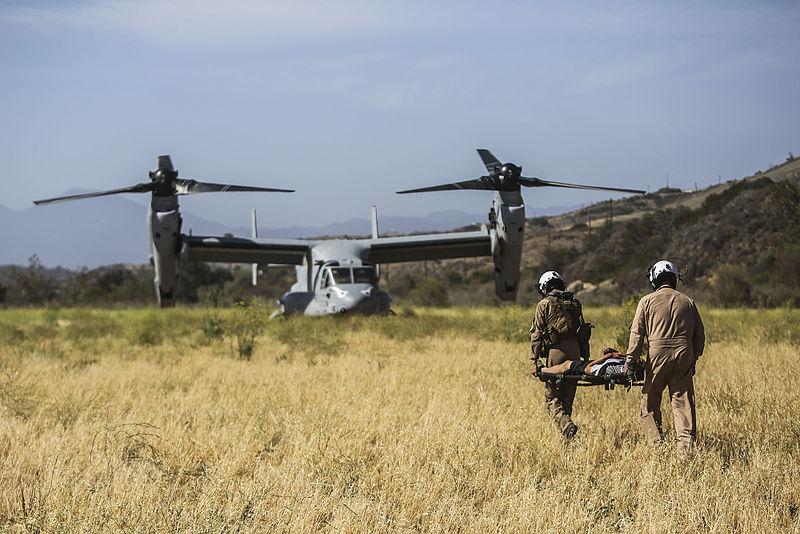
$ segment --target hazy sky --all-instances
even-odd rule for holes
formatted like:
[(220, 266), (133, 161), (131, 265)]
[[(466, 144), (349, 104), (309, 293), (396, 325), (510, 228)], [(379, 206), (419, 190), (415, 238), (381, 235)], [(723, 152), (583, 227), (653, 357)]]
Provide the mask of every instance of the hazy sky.
[[(0, 4), (0, 152), (4, 190), (0, 204), (16, 209), (27, 208), (34, 199), (58, 195), (70, 189), (109, 189), (144, 181), (158, 154), (169, 153), (183, 177), (298, 189), (294, 195), (209, 194), (181, 198), (183, 208), (229, 224), (247, 225), (249, 209), (257, 206), (263, 226), (318, 224), (369, 215), (369, 205), (377, 204), (381, 214), (420, 215), (445, 208), (485, 213), (492, 198), (488, 192), (461, 192), (397, 196), (395, 190), (473, 178), (485, 172), (474, 148), (489, 148), (502, 160), (521, 164), (525, 175), (571, 182), (657, 189), (666, 185), (688, 188), (747, 175), (800, 152), (800, 6), (797, 2), (670, 2), (270, 1), (140, 0), (46, 1), (5, 1)], [(530, 216), (541, 206), (589, 203), (609, 198), (605, 193), (529, 188), (524, 194)]]

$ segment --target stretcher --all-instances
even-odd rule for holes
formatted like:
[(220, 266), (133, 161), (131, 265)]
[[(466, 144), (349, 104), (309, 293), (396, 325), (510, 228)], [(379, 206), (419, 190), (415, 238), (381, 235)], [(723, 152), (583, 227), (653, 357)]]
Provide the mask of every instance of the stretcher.
[(617, 386), (625, 387), (628, 391), (631, 387), (643, 385), (643, 372), (637, 369), (637, 372), (633, 377), (626, 374), (607, 374), (599, 375), (560, 373), (558, 374), (539, 371), (537, 376), (541, 382), (552, 381), (556, 382), (554, 387), (559, 388), (564, 381), (573, 382), (578, 386), (596, 386), (603, 385), (605, 390), (613, 390)]

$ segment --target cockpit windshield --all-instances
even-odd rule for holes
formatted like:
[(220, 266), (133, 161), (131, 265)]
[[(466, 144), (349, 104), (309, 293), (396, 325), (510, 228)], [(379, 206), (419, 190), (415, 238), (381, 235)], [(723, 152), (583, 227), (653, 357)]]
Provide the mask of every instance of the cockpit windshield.
[(368, 284), (375, 285), (378, 281), (373, 267), (357, 267), (353, 268), (347, 267), (330, 267), (324, 278), (324, 286), (348, 284), (356, 283), (357, 284)]
[(351, 268), (347, 267), (334, 267), (329, 269), (333, 278), (335, 285), (343, 284), (348, 284), (352, 283)]
[(374, 284), (377, 282), (374, 269), (371, 267), (354, 267), (353, 270), (354, 279), (354, 283), (359, 284)]

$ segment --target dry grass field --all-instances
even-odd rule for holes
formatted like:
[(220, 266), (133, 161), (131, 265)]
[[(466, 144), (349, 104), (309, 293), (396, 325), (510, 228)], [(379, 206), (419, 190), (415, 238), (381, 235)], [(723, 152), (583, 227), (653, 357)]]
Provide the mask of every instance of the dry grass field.
[[(579, 388), (574, 418), (581, 428), (573, 443), (563, 444), (544, 410), (541, 384), (529, 375), (527, 332), (530, 309), (422, 310), (397, 316), (262, 320), (250, 360), (240, 358), (233, 332), (242, 310), (0, 310), (0, 530), (14, 532), (498, 532), (800, 532), (800, 357), (800, 312), (793, 310), (703, 310), (709, 342), (696, 376), (700, 441), (693, 455), (681, 456), (670, 441), (652, 447), (641, 440), (637, 421), (638, 391)], [(623, 317), (621, 308), (586, 309), (586, 318), (594, 323), (593, 354), (612, 344)]]

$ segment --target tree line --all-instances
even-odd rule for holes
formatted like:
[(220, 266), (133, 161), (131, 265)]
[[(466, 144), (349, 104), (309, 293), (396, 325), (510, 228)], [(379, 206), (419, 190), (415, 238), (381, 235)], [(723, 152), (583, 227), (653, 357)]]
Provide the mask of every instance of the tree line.
[[(37, 255), (33, 255), (26, 266), (8, 266), (0, 269), (0, 305), (24, 307), (33, 306), (146, 306), (155, 304), (154, 273), (151, 265), (112, 265), (92, 269), (84, 268), (73, 270), (45, 268)], [(269, 269), (260, 276), (258, 286), (252, 286), (250, 266), (224, 266), (195, 262), (189, 262), (182, 265), (179, 272), (177, 301), (190, 304), (199, 303), (221, 306), (231, 305), (237, 302), (258, 299), (274, 301), (288, 288), (294, 276), (293, 268), (277, 270)]]
[[(682, 286), (700, 302), (717, 306), (748, 306), (753, 307), (800, 306), (800, 189), (794, 181), (775, 181), (763, 175), (757, 179), (735, 181), (722, 192), (709, 195), (697, 208), (673, 207), (661, 197), (633, 198), (614, 203), (617, 215), (633, 211), (630, 205), (648, 203), (656, 206), (637, 218), (608, 220), (593, 227), (580, 222), (581, 216), (590, 221), (591, 214), (574, 214), (578, 222), (569, 227), (555, 227), (546, 217), (529, 218), (518, 304), (529, 305), (539, 299), (535, 284), (542, 271), (556, 269), (570, 281), (580, 280), (586, 284), (579, 295), (588, 304), (617, 305), (649, 290), (644, 274), (650, 262), (673, 257), (685, 259), (689, 269)], [(35, 254), (26, 266), (0, 267), (0, 306), (146, 306), (155, 304), (152, 266), (115, 265), (74, 271), (44, 268)], [(495, 296), (493, 266), (490, 258), (436, 261), (383, 266), (381, 286), (391, 294), (395, 305), (454, 306), (478, 306), (502, 304)], [(295, 282), (294, 268), (264, 269), (255, 288), (251, 285), (250, 265), (222, 265), (191, 262), (181, 265), (177, 298), (180, 303), (226, 306), (258, 299), (272, 304)]]

